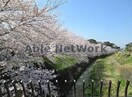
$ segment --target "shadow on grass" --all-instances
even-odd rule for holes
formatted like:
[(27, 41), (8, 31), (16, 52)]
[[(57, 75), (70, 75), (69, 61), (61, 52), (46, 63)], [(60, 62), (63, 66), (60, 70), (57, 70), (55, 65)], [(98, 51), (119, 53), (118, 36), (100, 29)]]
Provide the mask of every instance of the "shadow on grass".
[(92, 89), (91, 83), (91, 79), (93, 79), (95, 83), (94, 86), (94, 94), (95, 96), (99, 96), (100, 88), (99, 89), (101, 80), (103, 80), (103, 79), (105, 75), (104, 76), (105, 69), (105, 65), (104, 60), (100, 59), (102, 60), (98, 60), (95, 64), (96, 65), (93, 65), (92, 69), (90, 73), (91, 73), (89, 78), (90, 80), (88, 82), (88, 87), (86, 89), (86, 95), (91, 96), (92, 92), (91, 87)]

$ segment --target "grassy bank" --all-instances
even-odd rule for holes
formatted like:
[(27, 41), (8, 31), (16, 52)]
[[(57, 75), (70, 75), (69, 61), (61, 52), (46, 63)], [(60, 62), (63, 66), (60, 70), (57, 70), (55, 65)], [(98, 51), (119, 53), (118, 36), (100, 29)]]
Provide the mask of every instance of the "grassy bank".
[(77, 63), (78, 61), (74, 58), (70, 56), (66, 55), (61, 55), (54, 57), (51, 62), (51, 60), (50, 60), (46, 57), (43, 58), (46, 65), (47, 63), (49, 67), (51, 66), (53, 68), (57, 70), (63, 70), (69, 67), (71, 67)]
[[(104, 80), (103, 92), (104, 97), (106, 97), (108, 90), (108, 83), (110, 79), (112, 82), (112, 93), (110, 93), (114, 96), (116, 95), (117, 81), (120, 80), (121, 80), (120, 92), (120, 96), (124, 96), (124, 92), (125, 88), (126, 80), (128, 80), (132, 81), (132, 54), (129, 52), (117, 52), (117, 53), (103, 59), (98, 59), (94, 64), (91, 71), (90, 72), (90, 78), (89, 83), (91, 83), (91, 79), (95, 80), (96, 86), (95, 84), (95, 88), (96, 90), (94, 95), (99, 95), (99, 91), (100, 81), (103, 80)], [(86, 94), (89, 95), (91, 94), (91, 88), (90, 90), (91, 84), (89, 84), (86, 90)], [(129, 90), (129, 95), (132, 95), (132, 85), (130, 85)]]
[(76, 64), (77, 62), (78, 61), (74, 58), (67, 55), (62, 55), (64, 56), (61, 55), (59, 56), (58, 56), (54, 58), (55, 68), (59, 70), (63, 70), (64, 69), (72, 66)]

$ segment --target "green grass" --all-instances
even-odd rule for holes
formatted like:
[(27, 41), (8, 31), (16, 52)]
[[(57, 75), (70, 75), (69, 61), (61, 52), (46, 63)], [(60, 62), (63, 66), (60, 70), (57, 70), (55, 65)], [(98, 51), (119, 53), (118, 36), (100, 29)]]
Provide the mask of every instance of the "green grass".
[(63, 70), (70, 67), (74, 66), (77, 62), (78, 61), (74, 58), (70, 56), (66, 55), (59, 55), (55, 57), (53, 57), (52, 61), (46, 57), (43, 57), (43, 59), (44, 63), (48, 65), (57, 70)]
[(72, 57), (65, 55), (61, 56), (63, 55), (61, 55), (54, 58), (54, 60), (55, 68), (59, 70), (63, 70), (64, 69), (72, 66), (76, 64), (77, 63), (76, 59), (75, 59)]
[[(97, 96), (99, 95), (99, 91), (100, 81), (103, 80), (104, 80), (104, 82), (103, 93), (104, 97), (106, 97), (106, 96), (108, 92), (108, 83), (110, 79), (112, 82), (112, 93), (110, 93), (114, 96), (116, 95), (116, 91), (117, 83), (118, 80), (121, 80), (120, 95), (120, 96), (124, 96), (124, 92), (126, 83), (126, 80), (128, 80), (132, 81), (132, 54), (130, 52), (126, 52), (122, 53), (123, 52), (117, 52), (117, 53), (103, 59), (98, 59), (95, 63), (94, 65), (93, 63), (92, 70), (90, 72), (89, 84), (87, 88), (86, 89), (86, 93), (89, 97), (91, 93), (91, 79), (95, 80), (96, 86), (95, 84), (95, 89), (97, 89), (93, 92), (96, 94), (93, 94)], [(127, 94), (131, 95), (132, 93), (132, 86), (131, 84), (129, 88), (129, 93)]]
[[(92, 71), (91, 69), (89, 80), (90, 78), (89, 82), (88, 87), (86, 91), (86, 93), (89, 97), (91, 94), (91, 79), (93, 79), (95, 81), (96, 85), (96, 87), (99, 87), (100, 80), (104, 78), (102, 77), (105, 75), (103, 75), (105, 71), (105, 69), (104, 60), (98, 60), (92, 68)], [(96, 88), (96, 90), (94, 92), (95, 95), (99, 94), (99, 88)], [(96, 65), (97, 64), (99, 65)]]
[(119, 63), (122, 65), (128, 64), (132, 65), (131, 62), (132, 64), (132, 54), (130, 52), (126, 52), (122, 53), (118, 52), (119, 53), (116, 53), (114, 57), (118, 62)]

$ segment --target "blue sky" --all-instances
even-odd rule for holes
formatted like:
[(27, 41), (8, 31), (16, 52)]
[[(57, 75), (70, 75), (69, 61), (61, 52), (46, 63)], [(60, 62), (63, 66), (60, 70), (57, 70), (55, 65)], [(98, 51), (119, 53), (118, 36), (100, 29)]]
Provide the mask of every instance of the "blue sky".
[[(61, 6), (59, 9), (61, 13), (60, 18), (61, 21), (64, 22), (63, 26), (71, 31), (77, 35), (84, 37), (86, 39), (90, 39), (92, 38), (102, 42), (106, 41), (110, 41), (122, 47), (124, 47), (124, 45), (130, 42), (132, 42), (132, 0), (68, 0), (68, 2)], [(40, 7), (42, 4), (43, 0), (37, 0)]]

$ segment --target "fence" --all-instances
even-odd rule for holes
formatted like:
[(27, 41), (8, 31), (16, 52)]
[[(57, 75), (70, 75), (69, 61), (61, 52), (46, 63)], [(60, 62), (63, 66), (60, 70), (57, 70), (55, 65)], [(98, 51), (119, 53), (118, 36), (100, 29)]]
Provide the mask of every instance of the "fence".
[[(27, 93), (26, 89), (23, 82), (21, 81), (18, 83), (21, 85), (22, 89), (22, 95), (24, 96), (20, 96), (19, 92), (16, 85), (18, 82), (14, 81), (11, 82), (13, 83), (11, 83), (13, 87), (14, 94), (11, 94), (11, 91), (9, 87), (7, 82), (4, 82), (3, 85), (6, 91), (7, 92), (2, 92), (2, 87), (0, 87), (0, 97), (57, 97), (53, 95), (52, 96), (49, 82), (47, 84), (48, 88), (48, 92), (46, 95), (44, 91), (42, 91), (41, 83), (42, 82), (38, 81), (38, 90), (35, 90), (35, 89), (32, 82), (30, 80), (29, 84), (31, 88), (31, 96), (28, 96)], [(127, 79), (125, 88), (124, 93), (124, 97), (128, 97), (128, 88), (130, 84), (130, 80), (129, 82)], [(119, 94), (120, 87), (121, 81), (119, 81), (117, 82), (116, 97), (120, 97)], [(95, 83), (92, 79), (91, 86), (91, 96), (89, 97), (94, 97), (94, 85)], [(106, 97), (111, 97), (111, 91), (112, 81), (109, 81), (108, 90), (108, 96)], [(100, 92), (99, 97), (103, 97), (102, 93), (103, 87), (104, 82), (102, 80), (100, 83)], [(76, 81), (72, 81), (74, 82), (73, 87), (74, 97), (78, 97), (76, 95), (76, 89), (77, 91), (76, 85)], [(83, 97), (86, 97), (85, 92), (85, 81), (82, 82), (83, 86), (82, 84), (83, 90), (82, 89), (83, 94)], [(59, 87), (57, 85), (57, 91), (59, 91)], [(58, 83), (58, 80), (54, 81), (57, 83)], [(65, 80), (64, 82), (66, 83), (67, 81)], [(37, 94), (35, 93), (38, 92)], [(56, 96), (59, 97), (61, 96)]]

